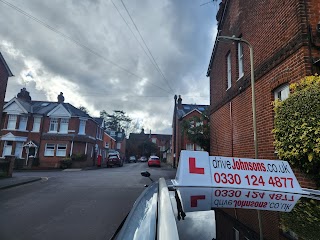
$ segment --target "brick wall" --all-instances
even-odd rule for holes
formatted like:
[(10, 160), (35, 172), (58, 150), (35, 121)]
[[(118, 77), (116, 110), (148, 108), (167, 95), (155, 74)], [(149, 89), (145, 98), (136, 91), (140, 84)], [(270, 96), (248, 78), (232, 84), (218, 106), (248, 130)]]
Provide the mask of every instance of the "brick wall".
[[(314, 35), (316, 25), (320, 20), (320, 12), (319, 1), (314, 0), (308, 1), (304, 6), (304, 0), (295, 0), (281, 1), (273, 0), (265, 1), (263, 5), (259, 1), (247, 0), (249, 1), (230, 0), (227, 8), (225, 18), (221, 20), (220, 35), (242, 37), (250, 42), (254, 49), (255, 80), (257, 125), (257, 135), (260, 159), (276, 159), (273, 144), (274, 139), (272, 134), (274, 114), (272, 104), (275, 89), (285, 83), (296, 82), (305, 76), (313, 73), (315, 68), (312, 64), (313, 53), (316, 49), (310, 42), (307, 25), (309, 22)], [(244, 59), (244, 76), (238, 80), (237, 55), (237, 44), (229, 41), (220, 41), (215, 48), (210, 75), (210, 101), (211, 113), (210, 117), (211, 131), (211, 144), (210, 155), (232, 156), (254, 158), (253, 128), (251, 97), (249, 51), (247, 46), (243, 45)], [(231, 52), (232, 64), (232, 87), (226, 91), (227, 72), (226, 59), (227, 52)], [(315, 186), (305, 179), (301, 184), (304, 187)], [(306, 18), (306, 5), (309, 14)]]
[(1, 118), (3, 111), (4, 102), (7, 85), (8, 79), (8, 74), (6, 70), (4, 65), (0, 61), (0, 126), (2, 125), (1, 120)]

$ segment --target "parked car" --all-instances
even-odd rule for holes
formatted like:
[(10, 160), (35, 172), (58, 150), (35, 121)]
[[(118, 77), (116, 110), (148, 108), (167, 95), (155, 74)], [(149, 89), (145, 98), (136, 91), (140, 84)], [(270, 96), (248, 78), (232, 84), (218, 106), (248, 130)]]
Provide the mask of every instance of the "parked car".
[(108, 153), (108, 157), (112, 156), (116, 156), (120, 158), (120, 153), (117, 151), (111, 151)]
[(122, 167), (123, 165), (123, 163), (120, 157), (116, 155), (110, 155), (107, 160), (107, 167), (117, 166)]
[(148, 161), (148, 165), (149, 167), (154, 166), (162, 167), (161, 166), (159, 157), (155, 156), (150, 156), (149, 160)]
[(135, 156), (130, 156), (129, 161), (129, 163), (134, 162), (136, 163), (137, 161)]
[(148, 160), (146, 156), (141, 156), (139, 159), (140, 162), (147, 162)]

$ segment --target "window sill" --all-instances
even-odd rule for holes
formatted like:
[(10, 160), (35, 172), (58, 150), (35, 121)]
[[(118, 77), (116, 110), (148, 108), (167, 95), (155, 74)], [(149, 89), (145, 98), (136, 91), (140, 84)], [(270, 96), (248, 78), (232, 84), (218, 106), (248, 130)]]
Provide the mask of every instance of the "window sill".
[(48, 133), (57, 134), (59, 132), (55, 131), (48, 131)]
[(240, 76), (239, 77), (237, 80), (238, 81), (244, 77), (244, 74), (243, 74)]

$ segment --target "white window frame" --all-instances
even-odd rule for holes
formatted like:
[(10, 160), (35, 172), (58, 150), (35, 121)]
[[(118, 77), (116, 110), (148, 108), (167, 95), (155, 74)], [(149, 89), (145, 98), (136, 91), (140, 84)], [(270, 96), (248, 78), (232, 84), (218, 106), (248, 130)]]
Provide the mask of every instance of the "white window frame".
[(27, 127), (28, 117), (26, 116), (21, 115), (20, 117), (19, 124), (19, 130), (21, 131), (25, 131)]
[(14, 154), (17, 158), (21, 158), (22, 156), (22, 152), (24, 143), (22, 142), (16, 142), (15, 149), (15, 154)]
[(104, 129), (100, 128), (100, 132), (99, 139), (102, 140), (102, 136), (103, 130)]
[(59, 133), (68, 133), (69, 119), (67, 118), (61, 118), (60, 121)]
[(151, 140), (155, 145), (157, 142), (157, 138), (152, 138)]
[(194, 144), (190, 143), (187, 143), (186, 146), (186, 150), (194, 151)]
[[(49, 132), (57, 132), (58, 128), (58, 118), (52, 118), (50, 119)], [(51, 126), (53, 126), (53, 130), (52, 128)]]
[(244, 69), (243, 54), (243, 46), (241, 42), (238, 42), (238, 64), (239, 78), (238, 80), (244, 76)]
[[(55, 144), (50, 143), (46, 143), (45, 149), (44, 156), (54, 156), (55, 152)], [(50, 148), (48, 148), (49, 146), (50, 144)], [(53, 149), (52, 147), (53, 145)]]
[(227, 56), (227, 90), (231, 88), (232, 82), (232, 74), (231, 70), (232, 72), (231, 63), (231, 53), (229, 52)]
[(117, 144), (117, 149), (121, 149), (121, 143), (119, 141)]
[(203, 151), (203, 148), (200, 148), (202, 147), (196, 144), (195, 149), (197, 151)]
[(96, 139), (99, 139), (99, 127), (97, 125), (96, 130)]
[(57, 144), (57, 148), (56, 155), (57, 156), (63, 157), (66, 156), (67, 150), (67, 144)]
[(79, 133), (77, 134), (81, 135), (85, 135), (86, 121), (87, 120), (82, 120), (80, 119), (79, 129)]
[(36, 117), (38, 116), (34, 117), (33, 127), (32, 132), (38, 132), (40, 131), (41, 117)]
[(288, 97), (290, 93), (289, 84), (286, 84), (282, 85), (274, 90), (274, 98), (275, 100), (280, 99), (278, 100), (283, 101), (288, 98)]
[(17, 115), (9, 114), (8, 117), (7, 129), (16, 129)]

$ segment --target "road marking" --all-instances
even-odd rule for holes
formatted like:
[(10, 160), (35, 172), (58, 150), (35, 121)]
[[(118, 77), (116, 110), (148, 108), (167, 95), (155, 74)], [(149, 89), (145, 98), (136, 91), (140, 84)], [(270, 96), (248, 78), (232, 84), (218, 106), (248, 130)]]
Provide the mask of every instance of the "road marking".
[(82, 169), (80, 168), (78, 169), (68, 169), (62, 170), (68, 172), (78, 171), (82, 171)]

